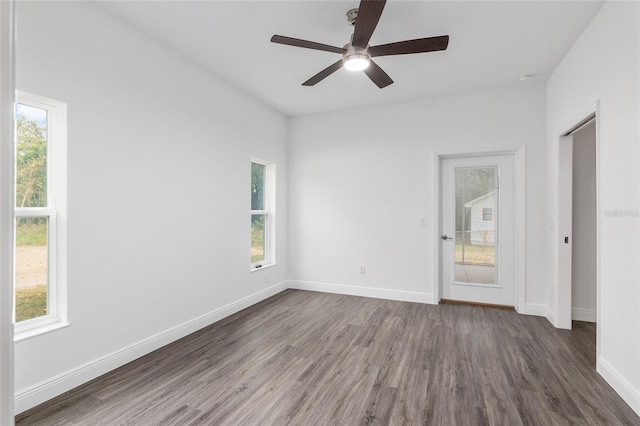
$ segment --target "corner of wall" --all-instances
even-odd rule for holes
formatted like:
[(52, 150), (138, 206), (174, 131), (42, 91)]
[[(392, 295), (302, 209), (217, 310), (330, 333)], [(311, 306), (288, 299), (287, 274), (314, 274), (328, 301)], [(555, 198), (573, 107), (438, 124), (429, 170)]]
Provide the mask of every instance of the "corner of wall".
[(633, 410), (640, 416), (640, 390), (636, 389), (617, 372), (601, 355), (597, 362), (596, 370), (612, 387)]
[(548, 306), (539, 304), (525, 303), (524, 310), (519, 312), (520, 314), (536, 316), (545, 317), (549, 318), (547, 314), (549, 310)]
[(550, 307), (546, 307), (546, 310), (543, 316), (545, 316), (551, 324), (555, 326), (555, 322), (554, 324), (555, 318), (554, 312)]
[(0, 424), (7, 425), (13, 424), (13, 337), (13, 324), (12, 320), (13, 310), (13, 258), (12, 254), (13, 246), (13, 214), (14, 202), (12, 186), (6, 182), (13, 182), (13, 151), (14, 91), (14, 16), (15, 10), (13, 1), (1, 1), (0, 6), (0, 161), (0, 180), (2, 184), (0, 195), (0, 217), (2, 222), (0, 226), (0, 249), (3, 253), (0, 262)]
[(293, 280), (288, 282), (289, 288), (294, 289), (310, 291), (366, 297), (383, 299), (428, 304), (439, 304), (432, 293), (423, 293), (384, 289), (331, 283), (314, 282), (304, 281), (297, 281)]

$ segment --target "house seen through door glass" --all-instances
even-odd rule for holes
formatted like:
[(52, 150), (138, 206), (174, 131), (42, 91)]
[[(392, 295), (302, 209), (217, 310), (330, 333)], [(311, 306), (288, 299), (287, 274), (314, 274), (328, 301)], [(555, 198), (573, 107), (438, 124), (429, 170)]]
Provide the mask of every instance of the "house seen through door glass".
[(496, 284), (496, 257), (495, 248), (497, 239), (496, 230), (497, 230), (496, 173), (495, 167), (456, 167), (455, 173), (455, 281), (461, 283)]

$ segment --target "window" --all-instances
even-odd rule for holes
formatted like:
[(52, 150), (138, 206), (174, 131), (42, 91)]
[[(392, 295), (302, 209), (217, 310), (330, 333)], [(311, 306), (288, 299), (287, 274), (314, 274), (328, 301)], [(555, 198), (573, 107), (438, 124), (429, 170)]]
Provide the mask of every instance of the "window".
[(265, 266), (275, 264), (275, 215), (274, 211), (275, 203), (275, 165), (258, 160), (252, 160), (251, 165), (251, 241), (250, 250), (251, 270), (255, 270)]
[(64, 257), (65, 251), (64, 214), (66, 191), (66, 104), (17, 91), (15, 111), (16, 132), (15, 149), (15, 222), (14, 317), (16, 338), (26, 337), (66, 325), (66, 310), (64, 294)]
[(483, 220), (486, 221), (492, 221), (492, 208), (483, 208)]

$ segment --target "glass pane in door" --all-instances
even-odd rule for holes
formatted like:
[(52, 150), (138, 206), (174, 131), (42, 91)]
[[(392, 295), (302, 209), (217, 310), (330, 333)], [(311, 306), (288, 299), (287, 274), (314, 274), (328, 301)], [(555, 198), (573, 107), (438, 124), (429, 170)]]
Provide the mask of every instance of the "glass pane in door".
[(496, 257), (495, 250), (497, 239), (497, 218), (496, 171), (495, 167), (461, 167), (455, 169), (455, 222), (456, 226), (455, 241), (455, 281), (463, 283), (486, 284), (496, 284)]

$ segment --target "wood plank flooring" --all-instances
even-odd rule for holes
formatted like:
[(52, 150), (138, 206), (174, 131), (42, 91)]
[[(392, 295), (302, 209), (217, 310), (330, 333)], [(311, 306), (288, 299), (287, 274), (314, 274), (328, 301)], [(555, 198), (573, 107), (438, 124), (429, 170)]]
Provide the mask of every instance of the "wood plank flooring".
[(288, 290), (184, 338), (16, 417), (17, 425), (258, 425), (287, 424), (302, 425), (355, 424), (430, 425), (640, 425), (640, 419), (595, 371), (595, 324), (575, 322), (573, 331), (555, 330), (546, 319), (498, 309), (453, 305), (428, 305), (292, 290)]

